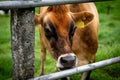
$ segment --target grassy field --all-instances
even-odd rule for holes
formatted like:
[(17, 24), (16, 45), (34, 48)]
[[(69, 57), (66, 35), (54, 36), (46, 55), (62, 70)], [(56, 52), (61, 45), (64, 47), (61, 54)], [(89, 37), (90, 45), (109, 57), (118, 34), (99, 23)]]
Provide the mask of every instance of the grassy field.
[[(96, 57), (96, 61), (99, 61), (107, 59), (118, 56), (120, 56), (120, 7), (119, 5), (120, 1), (116, 0), (118, 1), (110, 2), (97, 2), (96, 5), (97, 6), (100, 18), (100, 22), (99, 33), (98, 38), (99, 36), (99, 46)], [(0, 15), (0, 80), (11, 80), (12, 78), (12, 56), (11, 51), (10, 32), (10, 20), (9, 15)], [(93, 71), (91, 75), (91, 80), (120, 80), (120, 63), (116, 63), (118, 64), (113, 64), (113, 65), (98, 69), (94, 70)], [(35, 38), (35, 76), (39, 76), (40, 70), (40, 56), (39, 58), (40, 52), (39, 33), (38, 29), (36, 29)], [(46, 74), (48, 74), (56, 71), (55, 64), (53, 60), (51, 58), (49, 54), (47, 54), (47, 59), (45, 65), (45, 70)], [(72, 78), (70, 79), (74, 80), (78, 80), (80, 79), (80, 75), (74, 75), (70, 77)], [(106, 8), (109, 4), (111, 8), (110, 10), (110, 14), (108, 16), (107, 13), (107, 8)]]

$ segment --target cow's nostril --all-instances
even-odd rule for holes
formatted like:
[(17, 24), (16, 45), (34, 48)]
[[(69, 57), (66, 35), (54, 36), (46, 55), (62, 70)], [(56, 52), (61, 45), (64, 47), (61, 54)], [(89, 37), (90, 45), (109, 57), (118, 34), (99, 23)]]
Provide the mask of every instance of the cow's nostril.
[(65, 64), (66, 62), (67, 64), (67, 60), (65, 58), (61, 58), (61, 63)]
[(76, 56), (66, 55), (68, 56), (61, 57), (60, 62), (64, 67), (71, 67), (75, 66), (76, 60)]

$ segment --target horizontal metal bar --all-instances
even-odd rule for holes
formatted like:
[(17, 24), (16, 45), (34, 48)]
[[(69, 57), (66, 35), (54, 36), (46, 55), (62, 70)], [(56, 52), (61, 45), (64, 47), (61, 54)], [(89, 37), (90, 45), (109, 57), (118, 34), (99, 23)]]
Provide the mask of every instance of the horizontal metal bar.
[(94, 63), (82, 66), (67, 70), (55, 73), (54, 73), (47, 75), (42, 76), (35, 78), (29, 80), (52, 80), (64, 77), (79, 73), (81, 73), (87, 71), (92, 70), (103, 67), (109, 65), (120, 62), (120, 56), (118, 57), (117, 57), (109, 59)]
[(0, 4), (0, 9), (7, 9), (20, 8), (27, 8), (32, 7), (45, 6), (57, 5), (66, 4), (75, 4), (79, 3), (92, 2), (106, 1), (111, 1), (109, 0), (41, 0), (43, 1), (39, 0), (35, 0), (29, 1), (30, 0), (26, 1), (28, 0), (24, 1), (1, 1)]

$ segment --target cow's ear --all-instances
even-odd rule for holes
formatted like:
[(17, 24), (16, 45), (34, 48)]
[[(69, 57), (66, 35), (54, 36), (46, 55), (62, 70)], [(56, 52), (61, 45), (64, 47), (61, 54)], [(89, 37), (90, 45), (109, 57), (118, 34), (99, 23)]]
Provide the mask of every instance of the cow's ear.
[(94, 16), (91, 12), (83, 11), (84, 12), (72, 13), (71, 14), (73, 17), (76, 23), (80, 22), (84, 22), (85, 26), (86, 25), (93, 20)]
[(35, 26), (36, 26), (40, 24), (41, 24), (41, 14), (36, 14), (35, 17)]

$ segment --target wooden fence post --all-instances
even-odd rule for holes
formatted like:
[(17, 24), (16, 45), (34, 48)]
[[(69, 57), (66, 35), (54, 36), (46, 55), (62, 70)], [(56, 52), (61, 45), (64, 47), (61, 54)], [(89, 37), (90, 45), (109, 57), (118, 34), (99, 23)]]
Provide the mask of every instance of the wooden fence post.
[(34, 76), (34, 8), (26, 8), (22, 9), (12, 9), (11, 12), (11, 37), (12, 53), (12, 59), (13, 69), (12, 76), (13, 80), (25, 80), (31, 78), (35, 77)]

